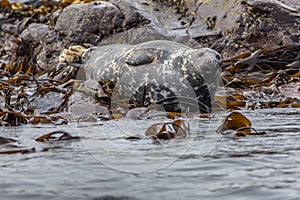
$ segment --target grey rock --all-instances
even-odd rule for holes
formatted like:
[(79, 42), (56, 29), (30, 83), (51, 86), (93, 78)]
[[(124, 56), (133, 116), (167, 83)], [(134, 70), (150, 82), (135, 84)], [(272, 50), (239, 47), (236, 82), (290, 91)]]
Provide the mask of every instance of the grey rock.
[(157, 39), (166, 40), (169, 38), (163, 34), (164, 33), (158, 32), (155, 28), (149, 27), (141, 27), (139, 28), (134, 28), (130, 29), (127, 31), (122, 32), (107, 38), (107, 39), (101, 42), (101, 45), (110, 44), (138, 44), (144, 42), (153, 40)]
[(143, 107), (139, 107), (141, 108), (135, 108), (128, 111), (125, 116), (126, 118), (137, 119), (141, 119), (149, 110), (150, 109)]
[(75, 43), (88, 43), (96, 45), (103, 39), (113, 34), (118, 33), (133, 27), (141, 26), (149, 22), (147, 19), (134, 10), (128, 10), (133, 7), (127, 7), (124, 10), (122, 6), (121, 8), (122, 3), (118, 4), (113, 4), (108, 2), (101, 1), (92, 3), (71, 5), (65, 8), (57, 19), (54, 29), (59, 32), (64, 38), (66, 44)]
[(198, 43), (194, 39), (199, 37), (212, 36), (220, 35), (220, 31), (216, 30), (207, 30), (207, 23), (203, 20), (199, 18), (192, 19), (188, 19), (184, 22), (183, 20), (179, 20), (182, 14), (176, 12), (176, 4), (165, 2), (145, 1), (115, 0), (110, 1), (118, 5), (125, 15), (132, 12), (136, 13), (151, 22), (143, 25), (145, 26), (135, 28), (129, 27), (130, 29), (104, 39), (101, 43), (101, 45), (122, 43), (123, 44), (136, 44), (153, 40), (170, 40), (181, 43), (194, 48), (200, 47)]
[(229, 0), (211, 0), (207, 3), (199, 1), (194, 0), (193, 2), (198, 2), (198, 7), (195, 11), (195, 15), (200, 19), (206, 22), (207, 22), (208, 28), (208, 29), (215, 30), (219, 30), (223, 33), (226, 33), (232, 31), (236, 26), (239, 19), (240, 18), (243, 6), (242, 5), (242, 1)]
[(39, 64), (41, 68), (46, 69), (53, 64), (53, 66), (56, 62), (56, 59), (62, 50), (63, 48), (63, 44), (62, 40), (59, 36), (55, 31), (50, 29), (48, 25), (36, 23), (32, 23), (22, 32), (21, 37), (32, 44), (34, 48), (34, 52), (36, 56), (38, 63)]
[[(300, 32), (299, 3), (292, 0), (283, 1), (273, 0), (250, 0), (248, 1), (243, 1), (235, 8), (239, 8), (228, 20), (232, 19), (232, 23), (225, 26), (230, 28), (226, 30), (216, 23), (216, 27), (220, 26), (221, 29), (224, 36), (219, 40), (214, 43), (212, 47), (220, 52), (225, 57), (229, 57), (247, 52), (253, 52), (259, 49), (274, 49), (283, 46), (298, 44), (300, 40)], [(236, 1), (228, 1), (231, 2), (238, 2)]]
[(18, 32), (18, 27), (17, 25), (9, 24), (3, 24), (1, 27), (2, 31), (10, 34), (16, 35)]
[(36, 46), (39, 43), (44, 43), (49, 44), (57, 41), (59, 38), (55, 31), (51, 30), (49, 26), (44, 24), (36, 23), (32, 23), (22, 32), (21, 37), (29, 41), (35, 42)]
[(115, 6), (110, 3), (104, 2), (96, 2), (92, 3), (71, 5), (67, 7), (63, 10), (61, 14), (58, 18), (55, 25), (55, 30), (61, 33), (65, 38), (67, 42), (82, 43), (84, 42), (94, 44), (96, 45), (102, 38), (112, 33), (116, 29), (122, 26), (122, 22), (124, 17), (120, 10)]

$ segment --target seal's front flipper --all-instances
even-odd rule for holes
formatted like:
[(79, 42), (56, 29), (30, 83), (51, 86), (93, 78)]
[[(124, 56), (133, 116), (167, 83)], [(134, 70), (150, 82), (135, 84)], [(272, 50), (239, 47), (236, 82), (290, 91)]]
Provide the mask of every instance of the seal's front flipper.
[(125, 57), (125, 61), (128, 65), (135, 66), (144, 65), (154, 63), (164, 54), (164, 51), (162, 50), (151, 48), (145, 48), (141, 49), (131, 49)]

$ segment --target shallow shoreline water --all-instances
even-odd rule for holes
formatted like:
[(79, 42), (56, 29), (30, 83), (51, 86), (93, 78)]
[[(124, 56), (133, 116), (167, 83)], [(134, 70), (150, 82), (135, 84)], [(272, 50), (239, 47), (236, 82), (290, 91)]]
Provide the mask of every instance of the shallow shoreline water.
[[(25, 154), (1, 155), (0, 185), (1, 198), (6, 199), (145, 199), (215, 199), (219, 198), (242, 199), (297, 199), (300, 194), (300, 127), (300, 109), (268, 109), (250, 111), (244, 110), (243, 113), (253, 122), (253, 127), (259, 131), (265, 131), (266, 135), (239, 137), (231, 135), (219, 135), (215, 133), (218, 123), (213, 123), (208, 129), (205, 123), (200, 123), (198, 132), (204, 133), (202, 128), (207, 128), (204, 136), (198, 135), (191, 139), (174, 140), (170, 143), (160, 144), (155, 144), (149, 139), (143, 139), (135, 141), (125, 140), (122, 131), (117, 132), (116, 125), (109, 121), (100, 126), (98, 122), (92, 126), (72, 124), (61, 126), (40, 126), (0, 127), (4, 135), (19, 140), (19, 145), (28, 148), (35, 147), (38, 152)], [(64, 130), (81, 137), (81, 141), (66, 141), (51, 143), (43, 143), (35, 142), (34, 138), (52, 130)], [(205, 141), (207, 146), (202, 146), (212, 150), (206, 152), (201, 150), (202, 141)], [(174, 152), (175, 149), (182, 149), (191, 144), (185, 151)], [(126, 169), (141, 173), (125, 173)], [(112, 151), (100, 152), (99, 149), (110, 149)], [(105, 131), (112, 132), (112, 135), (104, 135)], [(95, 144), (107, 144), (99, 148)], [(132, 123), (126, 122), (129, 130)], [(152, 161), (156, 161), (157, 166), (153, 165)], [(143, 172), (150, 167), (150, 172)], [(137, 149), (143, 145), (145, 149)], [(47, 147), (48, 151), (40, 151)], [(110, 146), (105, 141), (112, 142)]]

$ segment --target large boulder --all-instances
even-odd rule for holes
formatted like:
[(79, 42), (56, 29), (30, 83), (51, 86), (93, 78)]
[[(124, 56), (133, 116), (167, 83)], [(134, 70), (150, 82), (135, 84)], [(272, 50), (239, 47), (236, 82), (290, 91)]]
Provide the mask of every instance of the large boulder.
[(65, 39), (67, 43), (88, 43), (96, 45), (104, 38), (116, 32), (120, 32), (125, 30), (130, 26), (136, 26), (144, 23), (145, 19), (141, 18), (138, 13), (133, 12), (132, 11), (130, 15), (126, 15), (120, 10), (119, 6), (104, 1), (95, 2), (84, 4), (77, 4), (66, 7), (58, 18), (55, 25), (54, 29), (60, 33)]
[(223, 32), (224, 37), (214, 43), (213, 48), (219, 51), (224, 57), (228, 57), (246, 52), (252, 51), (252, 52), (258, 49), (272, 49), (288, 45), (299, 44), (300, 32), (300, 5), (299, 1), (289, 0), (283, 2), (271, 0), (249, 0), (243, 2), (241, 10), (236, 14), (240, 17), (232, 19), (237, 19), (229, 29), (225, 32)]
[(114, 4), (118, 5), (125, 15), (129, 14), (133, 11), (144, 17), (150, 22), (141, 27), (130, 27), (130, 29), (104, 39), (101, 44), (103, 45), (115, 43), (121, 43), (136, 44), (148, 41), (161, 39), (170, 40), (184, 44), (191, 47), (200, 47), (198, 43), (194, 39), (200, 37), (212, 36), (216, 37), (220, 36), (220, 31), (209, 29), (206, 21), (192, 14), (197, 8), (197, 3), (181, 1), (142, 1), (120, 0), (111, 0)]
[(55, 25), (54, 29), (57, 31), (70, 42), (85, 42), (95, 44), (105, 36), (111, 33), (115, 29), (122, 25), (122, 20), (123, 16), (119, 9), (115, 6), (109, 3), (105, 2), (94, 2), (96, 3), (81, 4), (77, 4), (66, 7), (58, 18)]

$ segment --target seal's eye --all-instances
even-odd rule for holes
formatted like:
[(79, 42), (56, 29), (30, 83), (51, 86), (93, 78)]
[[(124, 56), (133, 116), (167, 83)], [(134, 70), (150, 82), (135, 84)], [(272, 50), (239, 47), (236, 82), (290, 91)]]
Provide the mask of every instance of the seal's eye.
[(219, 60), (221, 60), (221, 56), (218, 54), (216, 54), (216, 58)]

